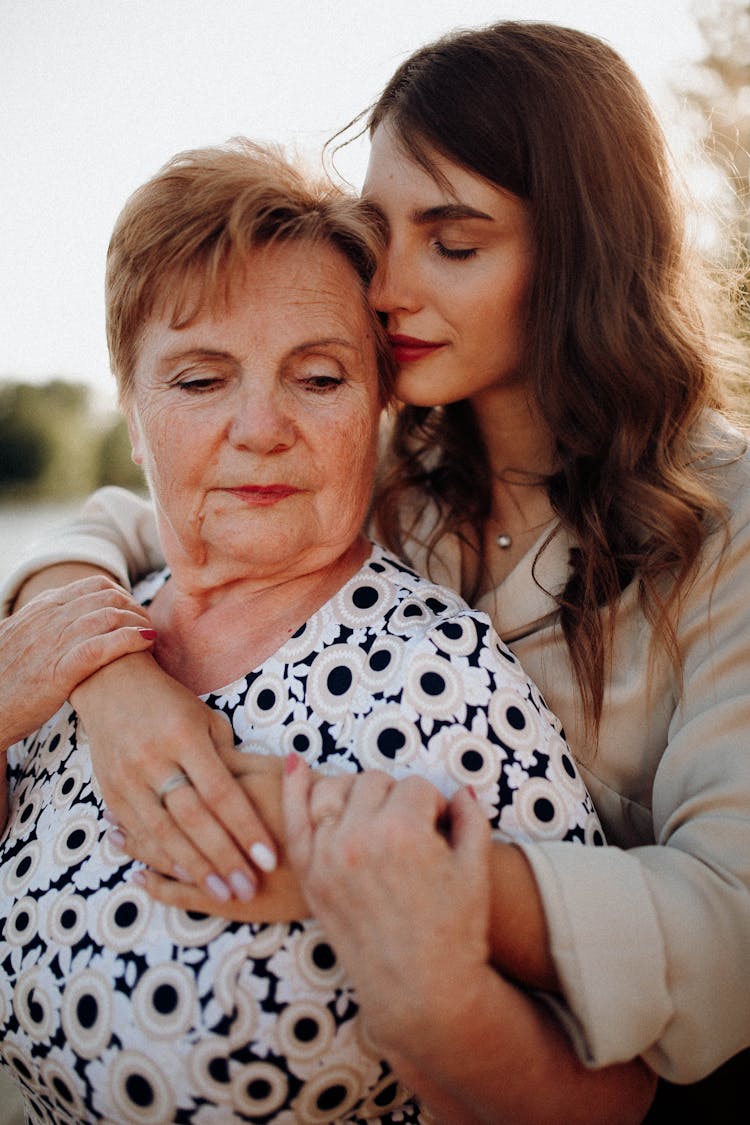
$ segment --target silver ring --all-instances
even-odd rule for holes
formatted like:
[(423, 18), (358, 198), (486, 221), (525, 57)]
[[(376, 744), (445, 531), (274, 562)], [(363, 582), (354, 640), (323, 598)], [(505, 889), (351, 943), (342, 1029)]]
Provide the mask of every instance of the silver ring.
[(157, 796), (164, 806), (164, 798), (175, 789), (185, 784), (190, 785), (191, 783), (189, 778), (183, 771), (178, 771), (166, 779), (155, 791)]

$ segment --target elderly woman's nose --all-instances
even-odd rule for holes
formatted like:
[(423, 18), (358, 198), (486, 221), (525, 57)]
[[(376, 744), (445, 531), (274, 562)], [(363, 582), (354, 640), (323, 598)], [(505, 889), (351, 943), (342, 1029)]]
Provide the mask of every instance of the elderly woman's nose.
[(294, 441), (295, 429), (294, 423), (284, 402), (282, 394), (277, 391), (257, 390), (244, 393), (229, 423), (228, 432), (229, 439), (234, 445), (260, 453), (267, 452), (290, 445)]

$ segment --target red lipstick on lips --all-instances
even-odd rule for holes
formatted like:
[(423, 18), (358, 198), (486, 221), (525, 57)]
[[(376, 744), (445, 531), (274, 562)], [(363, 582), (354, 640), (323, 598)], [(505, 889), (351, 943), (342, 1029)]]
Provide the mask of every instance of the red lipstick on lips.
[(399, 364), (412, 362), (426, 357), (443, 347), (443, 343), (437, 343), (399, 334), (389, 336), (395, 359)]
[(301, 490), (294, 486), (285, 484), (270, 484), (268, 485), (247, 485), (228, 488), (226, 491), (245, 501), (251, 506), (270, 506), (295, 494)]

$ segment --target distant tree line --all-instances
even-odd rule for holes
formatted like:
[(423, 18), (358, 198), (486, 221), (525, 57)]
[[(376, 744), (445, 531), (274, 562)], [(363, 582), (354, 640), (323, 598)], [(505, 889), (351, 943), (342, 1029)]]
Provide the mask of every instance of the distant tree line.
[(40, 385), (10, 380), (0, 381), (0, 501), (61, 499), (83, 495), (102, 485), (115, 484), (138, 490), (146, 488), (143, 475), (131, 459), (127, 429), (121, 417), (113, 413), (103, 417), (92, 409), (88, 386), (61, 379), (55, 379)]

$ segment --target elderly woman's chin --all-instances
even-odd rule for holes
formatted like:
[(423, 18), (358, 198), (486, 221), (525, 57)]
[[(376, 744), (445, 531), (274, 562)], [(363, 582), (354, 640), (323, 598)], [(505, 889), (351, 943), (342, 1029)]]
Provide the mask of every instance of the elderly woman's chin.
[(229, 506), (206, 516), (198, 534), (177, 538), (170, 527), (160, 531), (165, 558), (170, 569), (179, 575), (182, 585), (217, 591), (238, 582), (244, 590), (263, 589), (276, 583), (283, 584), (306, 577), (341, 572), (338, 582), (343, 583), (362, 563), (369, 549), (368, 542), (360, 530), (366, 511), (357, 512), (354, 518), (343, 521), (338, 528), (327, 528), (327, 536), (316, 532), (314, 523), (308, 528), (298, 505), (288, 502), (272, 517), (266, 512), (260, 519), (252, 512), (235, 511)]

